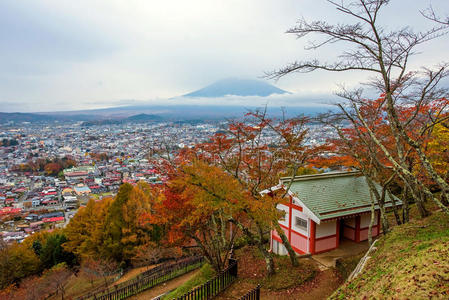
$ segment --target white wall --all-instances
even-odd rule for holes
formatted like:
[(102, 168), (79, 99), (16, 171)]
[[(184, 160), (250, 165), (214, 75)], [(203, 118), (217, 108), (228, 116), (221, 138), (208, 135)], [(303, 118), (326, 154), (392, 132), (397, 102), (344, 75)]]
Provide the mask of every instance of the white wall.
[[(361, 215), (360, 227), (363, 228), (365, 228), (369, 226), (371, 218), (371, 213), (369, 213)], [(377, 225), (377, 214), (378, 212), (376, 210), (375, 215), (374, 225)]]
[(284, 245), (276, 240), (273, 239), (272, 242), (272, 248), (273, 252), (279, 255), (286, 255), (287, 253), (287, 251)]
[[(308, 235), (310, 224), (309, 217), (305, 214), (295, 209), (293, 209), (292, 212), (292, 230), (293, 230), (302, 234), (306, 236), (310, 236)], [(299, 217), (307, 221), (308, 226), (307, 230), (305, 230), (301, 227), (299, 227), (295, 226), (295, 217)]]
[(289, 207), (285, 205), (281, 204), (278, 204), (277, 207), (277, 209), (282, 210), (285, 212), (284, 220), (283, 221), (279, 220), (279, 224), (281, 224), (287, 227), (289, 226)]
[(336, 229), (337, 223), (336, 225), (336, 220), (330, 220), (332, 221), (322, 222), (321, 223), (316, 225), (316, 238), (324, 237), (326, 236), (335, 235), (336, 233)]

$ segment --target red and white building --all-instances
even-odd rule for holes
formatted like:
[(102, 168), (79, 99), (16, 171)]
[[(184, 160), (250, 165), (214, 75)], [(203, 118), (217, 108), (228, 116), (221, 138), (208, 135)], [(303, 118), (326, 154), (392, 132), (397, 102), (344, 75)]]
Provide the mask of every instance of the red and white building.
[[(371, 219), (371, 198), (368, 186), (364, 177), (358, 172), (336, 172), (295, 177), (289, 191), (289, 203), (278, 205), (278, 209), (284, 212), (284, 217), (278, 221), (296, 254), (316, 254), (336, 249), (340, 243), (344, 239), (360, 242), (368, 239), (368, 232)], [(273, 252), (282, 255), (288, 254), (277, 231), (271, 231), (271, 248)], [(377, 236), (381, 230), (379, 208), (376, 202), (374, 221), (372, 228), (372, 237)], [(271, 189), (272, 191), (282, 188), (289, 183), (290, 178), (282, 178), (279, 185)], [(385, 200), (385, 206), (390, 208), (393, 204), (388, 195)], [(400, 205), (401, 201), (393, 196), (396, 205)]]

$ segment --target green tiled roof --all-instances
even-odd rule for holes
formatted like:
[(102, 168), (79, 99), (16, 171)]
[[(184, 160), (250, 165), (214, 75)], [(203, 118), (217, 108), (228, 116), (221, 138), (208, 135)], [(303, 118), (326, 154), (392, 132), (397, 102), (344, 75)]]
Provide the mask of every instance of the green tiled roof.
[[(295, 178), (290, 190), (318, 219), (323, 220), (370, 211), (371, 201), (369, 189), (364, 176), (361, 176), (359, 172), (338, 172), (333, 173), (327, 173), (312, 175), (300, 176)], [(392, 206), (390, 197), (386, 194), (385, 203), (387, 208)], [(282, 178), (280, 182), (287, 186), (289, 178)], [(396, 204), (402, 204), (400, 200), (395, 197)], [(381, 187), (376, 184), (380, 193)], [(374, 207), (378, 208), (378, 204)]]

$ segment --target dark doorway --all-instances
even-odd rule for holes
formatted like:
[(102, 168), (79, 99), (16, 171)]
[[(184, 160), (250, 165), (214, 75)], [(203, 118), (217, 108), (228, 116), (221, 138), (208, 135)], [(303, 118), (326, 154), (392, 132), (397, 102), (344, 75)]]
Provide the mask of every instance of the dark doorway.
[(343, 240), (345, 239), (344, 234), (344, 219), (341, 219), (337, 220), (339, 223), (339, 243)]

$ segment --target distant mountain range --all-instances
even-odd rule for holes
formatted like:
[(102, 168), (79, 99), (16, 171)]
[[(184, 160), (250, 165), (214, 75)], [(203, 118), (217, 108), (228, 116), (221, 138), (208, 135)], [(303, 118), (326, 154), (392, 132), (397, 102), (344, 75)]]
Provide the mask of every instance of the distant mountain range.
[(227, 79), (220, 80), (207, 86), (203, 88), (187, 94), (183, 95), (183, 97), (199, 97), (212, 98), (223, 97), (228, 95), (241, 96), (258, 96), (265, 97), (274, 94), (284, 94), (289, 92), (278, 88), (270, 84), (260, 80), (244, 79), (229, 78)]
[(141, 113), (143, 114), (134, 115), (126, 118), (116, 119), (102, 119), (98, 120), (86, 121), (81, 124), (81, 126), (107, 125), (117, 124), (132, 123), (137, 123), (158, 122), (163, 121), (164, 118), (160, 116), (156, 115), (152, 115)]
[(149, 122), (160, 121), (164, 119), (162, 117), (157, 115), (153, 115), (142, 113), (140, 114), (134, 115), (129, 117), (125, 119), (125, 121), (132, 122)]
[[(210, 121), (241, 117), (250, 110), (258, 109), (258, 104), (251, 105), (239, 104), (239, 100), (234, 101), (235, 105), (231, 105), (226, 102), (234, 97), (254, 96), (262, 98), (275, 94), (291, 94), (286, 91), (260, 80), (242, 79), (224, 79), (198, 90), (176, 98), (167, 99), (165, 104), (157, 104), (151, 103), (98, 109), (36, 113), (0, 113), (0, 123), (13, 122), (17, 123), (26, 122), (65, 122), (82, 121), (85, 126), (134, 122), (182, 121), (203, 120)], [(306, 99), (298, 96), (297, 106), (288, 106), (286, 111), (289, 116), (294, 116), (299, 114), (312, 115), (327, 111), (332, 107), (321, 104), (312, 104)], [(267, 112), (272, 116), (282, 116), (283, 112), (280, 107), (275, 107), (271, 105)], [(212, 100), (202, 101), (204, 97)], [(246, 103), (251, 103), (251, 99), (247, 99)], [(293, 94), (289, 100), (294, 101)], [(212, 101), (216, 105), (211, 105)]]
[(12, 122), (10, 121), (17, 122), (32, 122), (47, 121), (51, 121), (56, 119), (52, 116), (45, 115), (41, 115), (30, 113), (6, 113), (0, 112), (0, 121), (1, 123)]
[(33, 123), (38, 122), (61, 121), (61, 122), (68, 121), (81, 121), (92, 120), (97, 117), (92, 115), (86, 114), (71, 114), (70, 116), (61, 114), (45, 113), (46, 114), (36, 113), (21, 113), (17, 112), (13, 113), (8, 113), (0, 112), (0, 123), (15, 122), (28, 122)]
[(97, 114), (69, 114), (65, 115), (60, 113), (56, 114), (48, 113), (49, 114), (26, 113), (4, 113), (0, 112), (0, 123), (5, 123), (9, 122), (20, 123), (27, 122), (31, 123), (54, 122), (83, 121), (82, 125), (86, 126), (111, 124), (130, 123), (161, 122), (164, 118), (158, 115), (147, 114), (143, 113), (126, 117), (120, 117), (110, 118)]
[[(19, 113), (0, 113), (0, 124), (4, 124), (8, 122), (20, 123), (25, 122), (35, 123), (52, 122), (66, 122), (83, 121), (82, 126), (106, 125), (111, 124), (132, 123), (155, 122), (172, 121), (176, 122), (183, 121), (213, 121), (237, 118), (241, 118), (246, 113), (250, 110), (254, 110), (258, 107), (230, 106), (221, 106), (175, 105), (169, 106), (139, 105), (86, 111), (78, 112), (65, 112), (38, 114), (32, 113), (28, 113), (24, 116)], [(287, 117), (291, 117), (302, 114), (311, 116), (329, 111), (329, 107), (321, 106), (310, 106), (306, 107), (288, 107), (285, 112)], [(267, 112), (273, 117), (281, 117), (284, 112), (280, 107), (269, 107)], [(136, 111), (141, 113), (136, 115)]]

